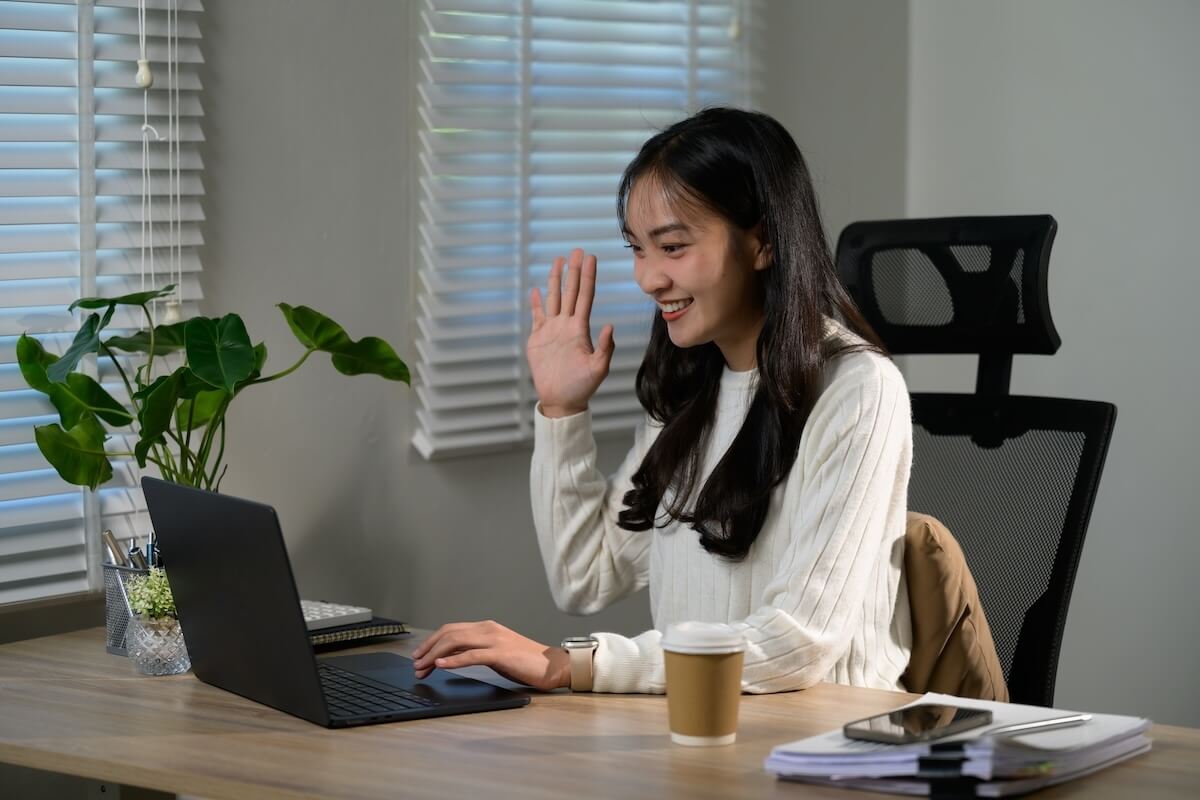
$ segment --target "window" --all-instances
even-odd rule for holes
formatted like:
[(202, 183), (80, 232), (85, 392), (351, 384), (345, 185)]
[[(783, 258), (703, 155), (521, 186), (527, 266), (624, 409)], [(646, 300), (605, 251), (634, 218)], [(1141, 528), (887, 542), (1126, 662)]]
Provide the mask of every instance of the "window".
[(425, 458), (509, 447), (531, 439), (535, 396), (522, 350), (529, 326), (527, 299), (531, 286), (544, 286), (552, 259), (578, 246), (599, 256), (595, 324), (614, 323), (617, 347), (610, 375), (591, 404), (596, 431), (629, 430), (642, 414), (632, 390), (654, 309), (632, 280), (631, 260), (616, 229), (615, 196), (621, 171), (649, 135), (694, 111), (711, 104), (749, 106), (757, 68), (751, 56), (756, 32), (756, 2), (728, 0), (425, 0), (420, 13), (418, 278), (416, 320), (417, 427), (413, 442)]
[[(65, 310), (78, 295), (114, 295), (143, 289), (141, 272), (143, 92), (134, 83), (139, 47), (138, 0), (100, 0), (92, 2), (0, 2), (0, 605), (99, 588), (99, 531), (107, 526), (121, 539), (149, 530), (132, 464), (114, 463), (114, 479), (94, 494), (62, 482), (34, 445), (33, 426), (58, 421), (53, 408), (41, 394), (27, 389), (16, 363), (15, 345), (21, 333), (37, 334), (50, 350), (63, 351), (81, 320)], [(178, 196), (179, 256), (185, 313), (194, 312), (201, 293), (198, 281), (202, 183), (197, 143), (201, 140), (199, 0), (169, 0), (147, 0), (147, 51), (156, 79), (146, 101), (151, 124), (168, 140), (168, 24), (178, 32), (179, 191), (170, 186), (167, 141), (156, 142), (150, 147), (151, 210), (158, 277), (147, 276), (147, 288), (167, 283), (170, 196)], [(101, 364), (99, 376), (106, 389), (119, 400), (128, 400), (121, 382)], [(116, 316), (111, 331), (143, 325), (142, 319)]]

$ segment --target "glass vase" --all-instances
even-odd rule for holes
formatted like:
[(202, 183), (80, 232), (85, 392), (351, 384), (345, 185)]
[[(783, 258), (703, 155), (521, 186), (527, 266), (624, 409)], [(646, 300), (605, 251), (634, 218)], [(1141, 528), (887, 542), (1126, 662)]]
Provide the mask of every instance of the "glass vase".
[(140, 673), (148, 675), (172, 675), (187, 671), (190, 667), (190, 660), (178, 620), (171, 617), (151, 619), (136, 614), (130, 617), (126, 638), (128, 655)]

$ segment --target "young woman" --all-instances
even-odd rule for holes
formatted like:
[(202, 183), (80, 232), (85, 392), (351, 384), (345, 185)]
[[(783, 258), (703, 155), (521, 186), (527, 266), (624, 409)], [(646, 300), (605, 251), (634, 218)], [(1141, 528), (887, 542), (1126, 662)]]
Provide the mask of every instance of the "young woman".
[[(587, 404), (608, 372), (614, 347), (612, 325), (605, 325), (594, 347), (589, 333), (597, 260), (577, 250), (553, 264), (545, 299), (536, 288), (531, 295), (533, 325), (526, 352), (539, 398), (531, 479), (534, 520), (549, 582), (561, 610), (588, 615), (648, 584), (655, 628), (631, 639), (612, 633), (592, 634), (591, 689), (608, 692), (663, 692), (665, 683), (660, 639), (669, 624), (686, 620), (730, 623), (747, 639), (742, 688), (752, 693), (801, 689), (823, 680), (888, 689), (899, 688), (912, 643), (902, 563), (912, 429), (906, 384), (837, 280), (806, 165), (794, 141), (778, 122), (760, 113), (710, 108), (650, 138), (624, 174), (617, 208), (639, 286), (658, 304), (648, 348), (637, 378), (637, 394), (647, 414), (621, 467), (607, 480), (598, 470)], [(572, 685), (569, 651), (534, 642), (494, 622), (443, 625), (414, 653), (419, 677), (437, 668), (485, 664), (514, 679), (544, 689)]]

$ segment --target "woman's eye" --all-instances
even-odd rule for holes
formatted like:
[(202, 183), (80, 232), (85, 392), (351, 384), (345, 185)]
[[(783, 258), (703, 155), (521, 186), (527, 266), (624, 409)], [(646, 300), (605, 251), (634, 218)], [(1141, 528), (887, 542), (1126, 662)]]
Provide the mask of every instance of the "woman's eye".
[(668, 255), (680, 252), (687, 246), (684, 244), (663, 244), (661, 247), (662, 251)]
[(640, 253), (642, 248), (640, 246), (627, 242), (624, 245), (625, 248), (634, 251), (636, 255), (636, 253)]

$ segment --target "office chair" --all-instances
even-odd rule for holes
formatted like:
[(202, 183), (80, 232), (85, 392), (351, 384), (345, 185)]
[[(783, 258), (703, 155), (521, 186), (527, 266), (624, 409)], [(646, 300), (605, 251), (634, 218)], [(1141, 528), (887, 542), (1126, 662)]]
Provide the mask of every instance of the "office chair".
[(1110, 403), (1008, 394), (1014, 353), (1053, 354), (1061, 344), (1047, 305), (1047, 267), (1057, 222), (1046, 215), (899, 220), (854, 223), (844, 230), (836, 246), (839, 275), (866, 318), (893, 354), (976, 353), (979, 360), (975, 394), (913, 393), (914, 449), (908, 508), (940, 518), (958, 540), (977, 583), (1013, 702), (1052, 706), (1060, 647), (1075, 575), (1116, 416), (1116, 407)]

